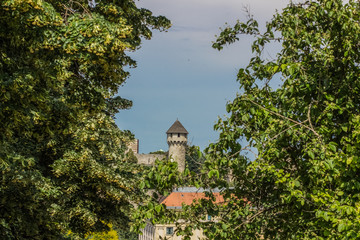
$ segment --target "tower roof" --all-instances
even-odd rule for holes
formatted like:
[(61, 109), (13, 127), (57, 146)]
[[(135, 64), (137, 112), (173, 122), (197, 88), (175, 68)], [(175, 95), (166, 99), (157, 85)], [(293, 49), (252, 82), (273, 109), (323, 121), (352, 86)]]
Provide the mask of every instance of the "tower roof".
[(173, 133), (183, 133), (188, 134), (187, 130), (184, 127), (180, 122), (181, 121), (176, 120), (173, 124), (168, 130), (166, 133), (168, 134)]

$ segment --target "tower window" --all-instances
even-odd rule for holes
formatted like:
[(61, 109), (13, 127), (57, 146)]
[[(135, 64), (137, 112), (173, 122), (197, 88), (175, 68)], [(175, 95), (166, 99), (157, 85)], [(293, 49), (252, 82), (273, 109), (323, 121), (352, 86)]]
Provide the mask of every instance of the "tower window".
[(178, 137), (180, 137), (180, 133), (178, 133)]
[(171, 132), (170, 137), (173, 137), (173, 134)]
[(173, 227), (166, 227), (166, 235), (173, 235), (174, 231)]

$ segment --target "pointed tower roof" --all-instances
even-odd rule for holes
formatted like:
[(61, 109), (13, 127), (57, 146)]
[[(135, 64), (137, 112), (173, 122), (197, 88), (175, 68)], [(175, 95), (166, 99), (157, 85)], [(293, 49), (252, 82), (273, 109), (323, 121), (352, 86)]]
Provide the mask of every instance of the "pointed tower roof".
[(187, 130), (184, 127), (180, 122), (181, 121), (176, 120), (173, 124), (168, 130), (166, 133), (168, 134), (173, 133), (183, 133), (188, 134)]

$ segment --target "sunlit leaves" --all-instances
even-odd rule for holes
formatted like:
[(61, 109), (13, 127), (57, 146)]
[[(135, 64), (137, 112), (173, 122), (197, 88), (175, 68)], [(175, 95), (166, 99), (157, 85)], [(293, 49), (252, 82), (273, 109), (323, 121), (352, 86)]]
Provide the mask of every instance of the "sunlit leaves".
[(165, 17), (154, 17), (150, 11), (137, 8), (134, 1), (99, 1), (97, 5), (89, 5), (89, 1), (15, 0), (5, 0), (0, 3), (0, 131), (0, 169), (1, 173), (0, 196), (1, 208), (0, 239), (61, 239), (71, 228), (72, 236), (83, 239), (83, 234), (106, 229), (108, 223), (128, 230), (133, 204), (140, 202), (145, 196), (138, 186), (141, 178), (142, 167), (135, 164), (129, 155), (125, 154), (126, 144), (132, 136), (129, 132), (119, 130), (115, 124), (114, 117), (119, 110), (131, 107), (132, 102), (115, 95), (128, 76), (125, 66), (136, 66), (135, 62), (126, 53), (139, 48), (142, 37), (151, 38), (151, 28), (166, 30), (171, 24)]

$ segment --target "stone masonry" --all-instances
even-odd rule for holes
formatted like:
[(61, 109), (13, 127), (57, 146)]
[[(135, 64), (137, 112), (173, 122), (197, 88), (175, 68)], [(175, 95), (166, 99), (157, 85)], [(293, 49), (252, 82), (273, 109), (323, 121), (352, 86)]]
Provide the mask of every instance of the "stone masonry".
[(172, 161), (176, 161), (178, 164), (178, 171), (183, 172), (185, 168), (185, 154), (187, 142), (187, 137), (188, 133), (187, 131), (180, 122), (181, 121), (176, 120), (166, 133), (167, 135), (167, 142), (169, 146), (168, 155), (162, 154), (138, 154), (139, 148), (139, 141), (135, 140), (129, 144), (129, 148), (133, 151), (138, 160), (138, 164), (142, 164), (150, 166), (154, 165), (156, 159), (162, 160), (167, 157)]

